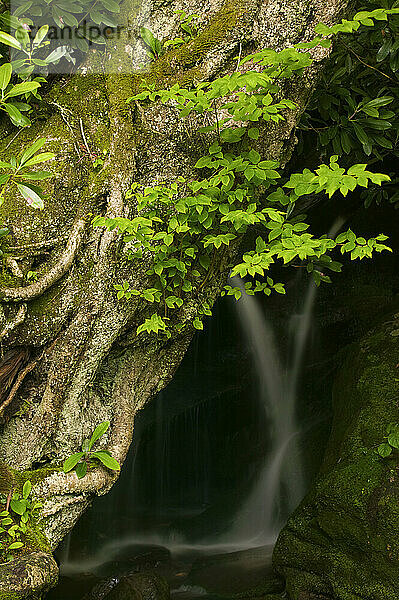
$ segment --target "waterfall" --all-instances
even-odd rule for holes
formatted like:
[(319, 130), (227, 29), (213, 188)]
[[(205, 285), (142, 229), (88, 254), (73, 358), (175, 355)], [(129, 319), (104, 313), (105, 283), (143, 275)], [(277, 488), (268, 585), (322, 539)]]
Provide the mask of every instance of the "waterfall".
[[(296, 406), (299, 378), (312, 323), (313, 308), (315, 303), (317, 289), (315, 283), (311, 280), (306, 294), (301, 313), (292, 316), (289, 331), (292, 354), (284, 365), (280, 358), (271, 324), (265, 316), (260, 303), (256, 296), (246, 295), (244, 283), (239, 277), (232, 277), (232, 284), (241, 289), (242, 294), (240, 299), (236, 304), (239, 318), (253, 356), (260, 385), (259, 397), (266, 421), (269, 425), (271, 447), (266, 457), (258, 479), (249, 497), (242, 507), (230, 531), (223, 539), (225, 543), (246, 546), (273, 544), (285, 520), (301, 501), (305, 493), (305, 484), (300, 445), (300, 427), (297, 421)], [(329, 232), (329, 237), (334, 237), (345, 222), (340, 216), (334, 223)]]
[(226, 535), (224, 541), (242, 546), (248, 546), (273, 543), (286, 516), (297, 506), (304, 493), (303, 471), (298, 440), (299, 426), (296, 420), (296, 396), (299, 373), (311, 324), (311, 318), (315, 297), (315, 285), (311, 283), (306, 298), (302, 314), (294, 330), (293, 355), (290, 366), (284, 368), (279, 356), (272, 327), (265, 317), (259, 301), (256, 297), (247, 295), (242, 280), (235, 277), (232, 284), (242, 289), (242, 295), (237, 304), (237, 311), (252, 353), (259, 381), (259, 397), (270, 432), (270, 449), (265, 460), (258, 479), (251, 494), (242, 507), (231, 530)]

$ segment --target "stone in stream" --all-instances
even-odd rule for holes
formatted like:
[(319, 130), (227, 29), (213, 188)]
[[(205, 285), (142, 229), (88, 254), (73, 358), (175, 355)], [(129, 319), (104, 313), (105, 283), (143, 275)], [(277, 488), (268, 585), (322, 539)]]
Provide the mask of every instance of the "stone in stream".
[(114, 577), (98, 584), (85, 596), (83, 600), (170, 600), (170, 591), (168, 583), (164, 578), (152, 573), (135, 573), (119, 577)]

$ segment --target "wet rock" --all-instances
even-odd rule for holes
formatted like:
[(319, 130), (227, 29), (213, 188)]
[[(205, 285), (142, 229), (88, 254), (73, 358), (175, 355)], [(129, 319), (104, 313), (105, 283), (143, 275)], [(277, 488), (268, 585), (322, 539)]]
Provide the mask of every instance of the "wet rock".
[(170, 600), (170, 594), (169, 586), (165, 579), (152, 573), (134, 573), (134, 574), (122, 576), (121, 578), (113, 577), (99, 584), (92, 589), (90, 593), (85, 596), (83, 600)]
[(7, 598), (11, 597), (21, 599), (28, 598), (32, 600), (40, 597), (57, 583), (58, 575), (58, 567), (52, 555), (42, 552), (33, 552), (20, 558), (5, 564), (0, 565), (0, 598)]
[[(195, 561), (187, 581), (188, 583), (202, 587), (207, 591), (222, 596), (241, 594), (246, 597), (256, 597), (269, 592), (277, 592), (281, 590), (281, 583), (273, 574), (271, 565), (272, 547), (266, 546), (232, 553), (208, 556)], [(253, 595), (248, 596), (249, 590), (253, 590)]]
[(83, 600), (102, 600), (109, 597), (110, 592), (118, 585), (120, 581), (120, 577), (111, 577), (98, 583), (84, 596)]

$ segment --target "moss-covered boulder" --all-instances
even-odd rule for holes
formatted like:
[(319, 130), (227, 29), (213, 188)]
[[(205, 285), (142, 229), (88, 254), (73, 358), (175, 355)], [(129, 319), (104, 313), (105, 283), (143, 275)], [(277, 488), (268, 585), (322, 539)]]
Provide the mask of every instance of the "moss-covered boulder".
[(33, 552), (18, 559), (5, 564), (0, 564), (0, 600), (17, 600), (28, 599), (33, 600), (42, 598), (43, 594), (56, 584), (58, 577), (58, 568), (54, 559), (51, 554), (42, 552)]
[(399, 312), (390, 316), (377, 326), (360, 342), (351, 346), (345, 353), (334, 387), (334, 420), (329, 443), (321, 472), (311, 491), (293, 515), (280, 535), (275, 549), (274, 564), (276, 571), (285, 578), (288, 597), (292, 600), (324, 599), (329, 600), (387, 600), (399, 597), (399, 452), (395, 451), (389, 458), (380, 458), (375, 449), (383, 441), (388, 424), (399, 422)]

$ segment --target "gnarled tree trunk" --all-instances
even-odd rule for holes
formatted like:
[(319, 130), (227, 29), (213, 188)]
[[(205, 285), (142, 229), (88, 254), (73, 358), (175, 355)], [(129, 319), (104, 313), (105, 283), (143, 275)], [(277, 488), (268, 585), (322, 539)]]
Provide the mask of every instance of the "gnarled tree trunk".
[[(106, 446), (122, 464), (132, 440), (135, 415), (154, 394), (167, 384), (185, 353), (194, 331), (189, 326), (182, 335), (167, 340), (135, 335), (148, 309), (137, 299), (119, 303), (112, 285), (126, 279), (134, 287), (143, 287), (147, 277), (147, 261), (128, 262), (119, 234), (92, 228), (90, 215), (133, 216), (135, 208), (124, 196), (133, 180), (143, 184), (173, 180), (177, 175), (193, 176), (193, 166), (203, 150), (203, 142), (195, 132), (197, 120), (181, 121), (174, 107), (154, 104), (146, 108), (126, 104), (126, 99), (138, 91), (142, 78), (166, 87), (177, 82), (188, 86), (236, 70), (238, 56), (267, 47), (282, 48), (311, 38), (317, 22), (334, 23), (346, 3), (340, 0), (257, 1), (253, 0), (194, 0), (183, 5), (178, 0), (155, 4), (150, 16), (137, 11), (132, 0), (125, 0), (122, 7), (125, 18), (147, 19), (146, 24), (158, 38), (174, 38), (178, 30), (177, 8), (200, 15), (201, 26), (198, 36), (183, 47), (169, 51), (150, 65), (146, 74), (137, 69), (144, 51), (127, 30), (122, 38), (109, 46), (105, 58), (94, 52), (86, 62), (85, 73), (56, 82), (45, 98), (45, 106), (36, 123), (11, 143), (8, 152), (17, 153), (22, 146), (41, 136), (48, 139), (47, 149), (56, 152), (55, 172), (44, 211), (40, 214), (25, 206), (23, 199), (8, 197), (1, 210), (12, 231), (12, 241), (4, 249), (10, 268), (4, 269), (1, 284), (0, 338), (6, 363), (1, 409), (0, 454), (3, 467), (2, 492), (28, 478), (34, 483), (34, 493), (44, 499), (43, 530), (53, 550), (73, 526), (95, 494), (106, 494), (116, 478), (104, 469), (94, 469), (82, 480), (55, 467), (76, 450), (100, 421), (111, 420)], [(283, 93), (298, 103), (298, 110), (289, 112), (285, 121), (272, 127), (265, 127), (258, 143), (265, 157), (287, 162), (295, 142), (294, 128), (314, 86), (328, 50), (318, 48), (314, 65), (305, 75), (290, 82)], [(213, 302), (226, 279), (227, 263), (220, 258), (216, 275), (203, 287), (201, 294)], [(92, 153), (107, 150), (106, 165), (97, 176), (79, 150), (83, 134)], [(194, 299), (177, 315), (180, 321), (190, 323), (198, 300)], [(38, 280), (28, 285), (18, 275), (29, 270), (38, 271)]]

